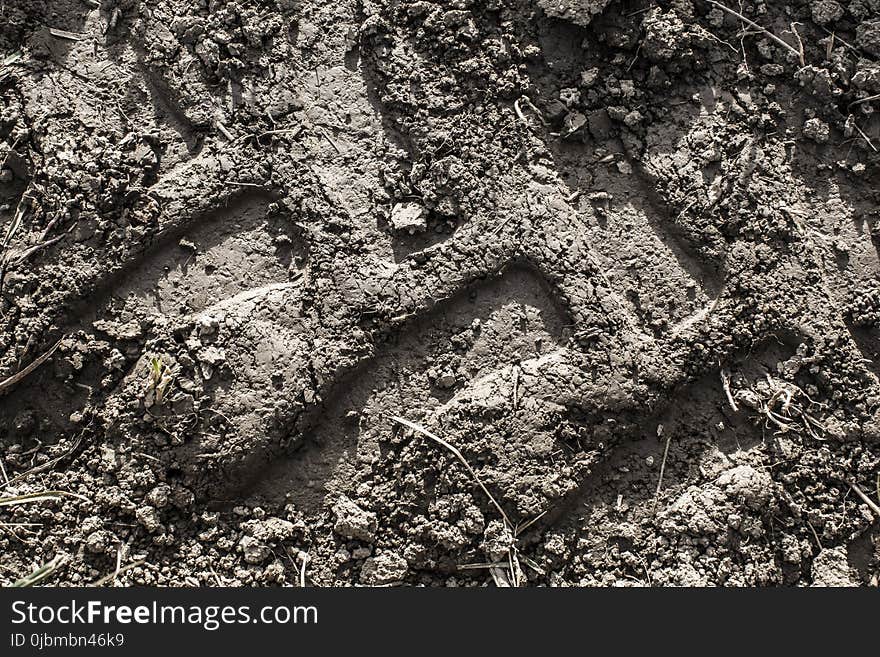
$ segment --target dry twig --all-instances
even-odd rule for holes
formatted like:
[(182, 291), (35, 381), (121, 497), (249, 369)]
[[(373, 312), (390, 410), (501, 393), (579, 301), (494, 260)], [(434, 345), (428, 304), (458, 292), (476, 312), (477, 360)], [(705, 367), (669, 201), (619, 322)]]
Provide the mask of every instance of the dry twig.
[(860, 498), (872, 511), (874, 513), (878, 520), (880, 520), (880, 506), (868, 497), (856, 483), (852, 482), (850, 485), (852, 489)]
[(27, 494), (0, 497), (0, 507), (32, 503), (49, 500), (56, 500), (65, 497), (70, 497), (79, 499), (83, 501), (89, 501), (87, 497), (66, 491), (54, 490)]
[(516, 546), (516, 538), (522, 531), (540, 518), (543, 514), (532, 520), (521, 527), (513, 525), (504, 510), (457, 448), (418, 424), (397, 416), (390, 416), (392, 420), (430, 439), (450, 451), (462, 464), (498, 511), (502, 518), (505, 531), (509, 539), (509, 546), (506, 563), (498, 563), (486, 564), (496, 585), (503, 588), (512, 587), (518, 587), (522, 582), (522, 571)]
[(765, 28), (736, 11), (714, 0), (707, 0), (708, 3), (738, 18), (747, 24), (763, 33), (769, 38), (782, 47), (796, 55), (803, 66), (802, 54), (799, 50), (774, 34)]
[(11, 586), (14, 587), (27, 587), (34, 586), (45, 580), (60, 568), (67, 563), (68, 557), (64, 554), (58, 554), (52, 560), (41, 566), (29, 574), (15, 581)]
[(727, 369), (722, 369), (720, 373), (723, 388), (729, 403), (734, 412), (738, 412), (739, 408), (731, 391), (730, 384), (730, 375)]
[(18, 372), (8, 377), (0, 382), (0, 395), (4, 394), (15, 385), (35, 370), (53, 355), (61, 343), (61, 339), (47, 351), (32, 362), (27, 366)]
[(113, 572), (101, 578), (92, 584), (93, 587), (100, 587), (111, 581), (115, 581), (118, 576), (127, 571), (142, 565), (147, 561), (145, 559), (141, 559), (119, 568), (117, 563), (117, 569)]
[(656, 514), (660, 493), (662, 488), (662, 484), (668, 457), (669, 448), (671, 441), (672, 435), (671, 433), (667, 438), (664, 449), (658, 481), (655, 493), (652, 513)]
[(457, 448), (443, 439), (437, 436), (418, 424), (397, 416), (391, 416), (392, 420), (421, 434), (444, 447), (456, 456), (498, 511), (502, 517), (506, 525), (512, 528), (513, 527), (507, 515), (495, 498), (484, 484), (475, 471)]

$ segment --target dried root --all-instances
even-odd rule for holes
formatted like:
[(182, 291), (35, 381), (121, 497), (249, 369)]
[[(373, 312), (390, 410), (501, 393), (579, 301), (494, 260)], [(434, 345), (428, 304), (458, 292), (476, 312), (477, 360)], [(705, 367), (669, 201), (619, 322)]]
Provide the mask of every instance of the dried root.
[(754, 385), (736, 390), (733, 394), (733, 399), (757, 413), (758, 422), (763, 420), (766, 428), (775, 429), (776, 433), (802, 433), (821, 441), (820, 434), (825, 432), (826, 428), (811, 412), (822, 405), (813, 401), (801, 388), (792, 383), (775, 378), (767, 374), (766, 379), (757, 381)]

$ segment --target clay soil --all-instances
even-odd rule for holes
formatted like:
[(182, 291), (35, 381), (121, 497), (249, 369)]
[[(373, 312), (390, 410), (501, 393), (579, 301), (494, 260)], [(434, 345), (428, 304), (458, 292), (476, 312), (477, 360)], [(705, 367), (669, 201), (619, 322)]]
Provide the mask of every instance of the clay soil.
[(877, 586), (880, 575), (880, 115), (880, 2), (876, 0), (748, 0), (725, 5), (699, 0), (4, 0), (0, 10), (0, 582), (62, 585), (569, 586)]

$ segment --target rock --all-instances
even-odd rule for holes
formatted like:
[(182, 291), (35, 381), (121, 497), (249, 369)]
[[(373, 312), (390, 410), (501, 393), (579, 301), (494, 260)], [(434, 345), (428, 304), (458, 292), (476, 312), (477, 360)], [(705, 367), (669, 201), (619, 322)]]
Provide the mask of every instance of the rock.
[(820, 587), (852, 587), (860, 585), (848, 562), (846, 548), (842, 546), (823, 549), (815, 558), (812, 565), (813, 586)]
[(155, 167), (158, 163), (158, 159), (154, 150), (147, 143), (142, 143), (136, 147), (133, 157), (136, 162), (145, 168), (150, 169)]
[(336, 534), (350, 540), (360, 540), (371, 544), (375, 539), (375, 535), (378, 525), (377, 517), (375, 513), (364, 510), (346, 496), (342, 494), (333, 506), (333, 511), (337, 519), (333, 529)]
[(808, 119), (804, 124), (803, 129), (804, 136), (818, 143), (823, 144), (828, 141), (830, 134), (830, 129), (828, 125), (820, 119), (816, 118)]
[(384, 552), (366, 560), (361, 570), (360, 579), (363, 584), (374, 586), (388, 585), (401, 582), (408, 571), (408, 563), (404, 558), (394, 552)]
[(827, 25), (835, 22), (842, 18), (844, 11), (843, 7), (837, 2), (833, 0), (817, 0), (811, 4), (812, 19), (819, 25)]
[(404, 203), (398, 203), (393, 207), (390, 220), (393, 230), (400, 232), (405, 232), (412, 234), (426, 230), (427, 226), (427, 214), (424, 207), (420, 204), (416, 202), (408, 202)]

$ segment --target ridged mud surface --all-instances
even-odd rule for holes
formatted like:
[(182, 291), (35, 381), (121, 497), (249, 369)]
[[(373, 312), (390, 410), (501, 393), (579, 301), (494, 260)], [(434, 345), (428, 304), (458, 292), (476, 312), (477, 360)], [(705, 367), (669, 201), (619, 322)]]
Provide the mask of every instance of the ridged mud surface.
[[(873, 0), (746, 3), (528, 0), (261, 1), (7, 0), (0, 8), (0, 454), (4, 470), (0, 499), (49, 490), (55, 498), (0, 507), (1, 581), (11, 582), (52, 561), (54, 584), (89, 584), (127, 565), (116, 583), (186, 586), (295, 584), (332, 585), (870, 585), (880, 578), (880, 288), (878, 178), (880, 138), (880, 6)], [(20, 380), (8, 380), (57, 344), (47, 360)]]

